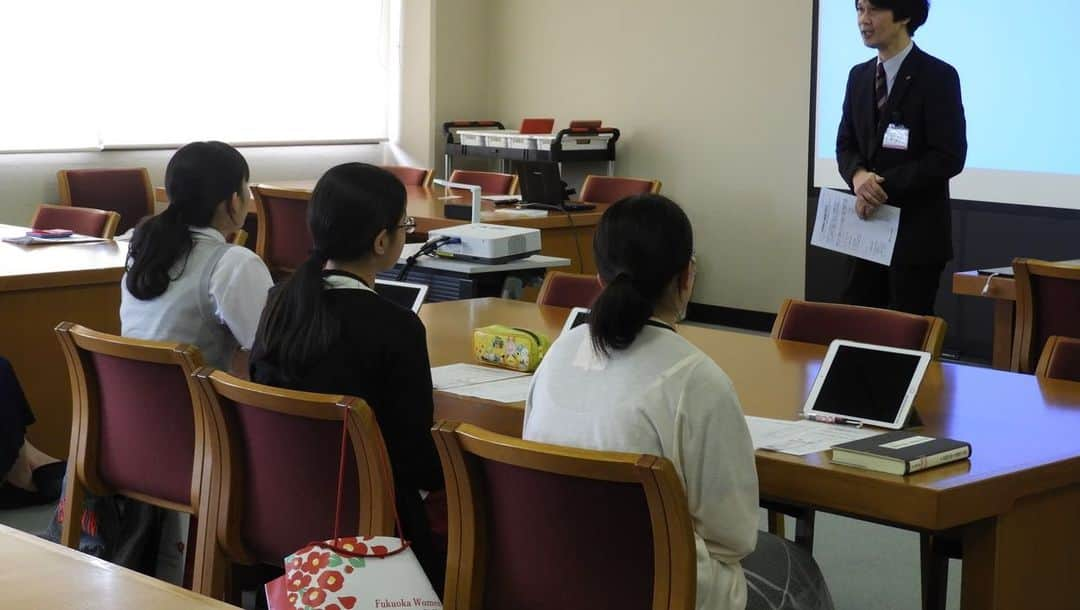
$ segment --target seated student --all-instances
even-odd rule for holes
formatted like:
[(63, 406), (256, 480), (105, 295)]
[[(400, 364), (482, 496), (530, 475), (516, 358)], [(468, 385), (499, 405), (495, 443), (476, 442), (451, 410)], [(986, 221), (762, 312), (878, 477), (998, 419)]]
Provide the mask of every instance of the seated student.
[(675, 203), (660, 195), (639, 195), (620, 200), (604, 213), (594, 235), (594, 253), (603, 289), (591, 308), (590, 321), (557, 338), (536, 372), (525, 410), (524, 439), (581, 448), (660, 455), (671, 460), (685, 485), (697, 546), (697, 609), (786, 608), (811, 609), (832, 608), (832, 602), (820, 572), (808, 554), (779, 538), (759, 531), (758, 485), (752, 444), (741, 408), (730, 379), (710, 358), (676, 332), (692, 292), (695, 270), (692, 229), (688, 217)]
[(25, 437), (27, 428), (35, 419), (10, 362), (6, 358), (0, 357), (0, 510), (53, 502), (59, 498), (66, 464), (44, 453), (33, 445)]
[(391, 268), (399, 258), (412, 222), (406, 215), (406, 191), (401, 182), (388, 171), (363, 163), (348, 163), (331, 168), (320, 178), (311, 196), (307, 220), (314, 245), (311, 256), (291, 277), (272, 291), (251, 354), (251, 378), (256, 382), (297, 390), (352, 395), (363, 399), (372, 407), (387, 447), (395, 482), (397, 506), (406, 538), (412, 541), (414, 550), (436, 590), (441, 590), (446, 558), (433, 550), (430, 528), (419, 491), (444, 488), (440, 463), (430, 431), (433, 421), (433, 396), (425, 328), (415, 313), (379, 296), (373, 289), (376, 272)]
[(122, 280), (121, 333), (125, 337), (187, 343), (199, 348), (207, 365), (226, 370), (238, 346), (250, 349), (272, 280), (266, 265), (251, 250), (226, 243), (225, 237), (241, 227), (249, 209), (248, 166), (242, 155), (234, 148), (220, 141), (189, 143), (176, 152), (167, 165), (165, 179), (169, 205), (161, 214), (144, 219), (136, 228), (130, 247), (127, 272)]

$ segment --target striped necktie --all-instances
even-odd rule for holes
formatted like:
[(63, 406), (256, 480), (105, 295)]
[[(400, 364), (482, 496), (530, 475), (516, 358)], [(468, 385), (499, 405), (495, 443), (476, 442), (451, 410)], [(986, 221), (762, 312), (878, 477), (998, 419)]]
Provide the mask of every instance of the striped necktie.
[(877, 65), (877, 69), (875, 81), (875, 91), (877, 116), (880, 123), (884, 109), (888, 98), (887, 77), (883, 63), (879, 62)]

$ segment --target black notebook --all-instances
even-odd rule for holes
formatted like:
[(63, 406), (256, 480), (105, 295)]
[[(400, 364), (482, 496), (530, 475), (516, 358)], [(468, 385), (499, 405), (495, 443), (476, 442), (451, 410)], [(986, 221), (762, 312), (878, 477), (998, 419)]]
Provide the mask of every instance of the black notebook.
[(903, 475), (910, 474), (936, 466), (969, 458), (971, 454), (971, 447), (969, 443), (946, 438), (937, 438), (904, 431), (897, 431), (836, 445), (832, 449), (832, 463), (894, 474)]

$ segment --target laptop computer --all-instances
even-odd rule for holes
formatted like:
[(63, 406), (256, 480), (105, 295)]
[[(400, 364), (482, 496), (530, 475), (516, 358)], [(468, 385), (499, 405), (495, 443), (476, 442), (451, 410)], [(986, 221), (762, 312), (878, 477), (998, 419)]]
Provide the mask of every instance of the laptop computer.
[(932, 355), (926, 352), (834, 339), (828, 350), (803, 409), (803, 415), (809, 419), (834, 420), (900, 430), (906, 425), (912, 410), (912, 404)]
[(533, 207), (544, 209), (551, 206), (567, 211), (578, 211), (595, 209), (596, 205), (566, 200), (567, 188), (560, 176), (558, 165), (554, 163), (534, 162), (523, 162), (518, 165), (518, 174), (523, 203), (520, 207), (528, 208)]
[(376, 278), (374, 289), (376, 293), (390, 301), (418, 313), (428, 291), (428, 285)]

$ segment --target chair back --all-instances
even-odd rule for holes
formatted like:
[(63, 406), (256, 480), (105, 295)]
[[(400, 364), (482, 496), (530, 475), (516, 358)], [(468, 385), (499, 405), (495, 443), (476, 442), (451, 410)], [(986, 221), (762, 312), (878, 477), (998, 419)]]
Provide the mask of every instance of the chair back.
[(612, 203), (629, 196), (650, 193), (659, 193), (661, 188), (661, 180), (656, 180), (609, 176), (587, 175), (583, 183), (580, 196), (581, 201), (592, 203)]
[(84, 207), (78, 207), (44, 204), (40, 204), (31, 222), (31, 228), (36, 230), (55, 229), (67, 229), (83, 235), (108, 239), (114, 238), (121, 216), (116, 212)]
[(686, 610), (694, 608), (697, 578), (694, 537), (685, 494), (672, 464), (662, 457), (564, 448), (504, 436), (471, 425), (443, 421), (433, 430), (447, 482), (449, 537), (444, 607), (448, 610), (491, 610), (507, 608), (618, 608), (626, 610)]
[(141, 218), (154, 214), (154, 193), (146, 168), (126, 168), (122, 169), (95, 169), (59, 170), (57, 174), (59, 192), (62, 205), (96, 208), (118, 212), (120, 216), (117, 232), (123, 233), (135, 225)]
[(580, 307), (590, 307), (603, 288), (595, 275), (570, 273), (557, 271), (548, 271), (540, 288), (537, 298), (537, 304), (555, 306), (567, 308)]
[(480, 186), (483, 194), (490, 195), (507, 195), (516, 194), (518, 189), (518, 176), (513, 174), (466, 170), (454, 170), (451, 174), (449, 182)]
[(238, 229), (230, 234), (227, 238), (228, 243), (242, 247), (247, 244), (248, 234), (244, 229)]
[(211, 441), (211, 453), (215, 458), (210, 475), (218, 484), (218, 534), (222, 552), (229, 561), (246, 564), (262, 563), (280, 566), (283, 558), (313, 541), (328, 539), (333, 535), (343, 423), (347, 419), (348, 436), (340, 535), (393, 535), (393, 482), (385, 445), (370, 408), (362, 400), (344, 396), (292, 391), (249, 382), (205, 366), (194, 374), (208, 408), (208, 419), (216, 433)]
[(1036, 369), (1035, 374), (1040, 377), (1080, 381), (1080, 338), (1072, 338), (1056, 336), (1050, 336), (1045, 344)]
[(381, 167), (393, 174), (406, 186), (421, 186), (426, 187), (430, 186), (433, 178), (433, 171), (429, 169), (392, 165), (385, 165)]
[(70, 460), (74, 460), (79, 479), (92, 492), (99, 495), (121, 494), (163, 507), (195, 514), (198, 510), (206, 437), (199, 392), (191, 374), (203, 363), (198, 350), (190, 345), (132, 339), (95, 331), (69, 322), (62, 322), (55, 329), (64, 352), (73, 392), (73, 416)]
[(251, 187), (258, 217), (256, 252), (263, 260), (276, 279), (283, 275), (290, 274), (308, 258), (313, 243), (307, 221), (307, 209), (311, 193), (305, 190), (274, 188), (261, 185), (255, 185)]
[(1012, 362), (1012, 370), (1027, 373), (1033, 372), (1038, 358), (1048, 338), (1054, 335), (1080, 338), (1080, 266), (1054, 263), (1030, 259), (1019, 258), (1012, 261), (1016, 287), (1016, 321)]
[(884, 309), (841, 304), (811, 302), (787, 298), (780, 308), (772, 329), (772, 338), (827, 345), (835, 339), (843, 339), (893, 347), (925, 351), (931, 353), (934, 359), (940, 358), (946, 327), (944, 320), (935, 316), (924, 316)]

